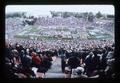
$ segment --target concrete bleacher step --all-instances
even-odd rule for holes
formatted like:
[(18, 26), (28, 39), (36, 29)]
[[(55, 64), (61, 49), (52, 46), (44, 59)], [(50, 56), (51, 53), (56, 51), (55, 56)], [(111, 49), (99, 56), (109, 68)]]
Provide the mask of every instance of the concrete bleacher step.
[(62, 73), (61, 66), (61, 58), (57, 57), (56, 56), (55, 60), (53, 60), (51, 68), (46, 72), (44, 78), (64, 78), (64, 73)]
[(62, 73), (46, 73), (44, 77), (45, 78), (64, 78), (64, 74)]

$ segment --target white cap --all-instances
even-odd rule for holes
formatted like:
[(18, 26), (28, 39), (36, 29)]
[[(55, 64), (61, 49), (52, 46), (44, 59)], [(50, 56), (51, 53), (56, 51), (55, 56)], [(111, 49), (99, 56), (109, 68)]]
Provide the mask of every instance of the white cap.
[(79, 71), (84, 72), (84, 68), (82, 67), (77, 67), (77, 70), (81, 70)]

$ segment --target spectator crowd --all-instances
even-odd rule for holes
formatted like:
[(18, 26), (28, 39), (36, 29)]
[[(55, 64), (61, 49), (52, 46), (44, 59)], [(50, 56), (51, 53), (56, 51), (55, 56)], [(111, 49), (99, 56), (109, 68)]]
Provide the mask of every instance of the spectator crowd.
[(62, 71), (65, 75), (66, 78), (73, 78), (77, 77), (88, 78), (96, 77), (103, 78), (110, 78), (114, 77), (114, 60), (115, 62), (114, 52), (115, 46), (113, 41), (111, 40), (98, 40), (82, 41), (78, 42), (80, 43), (73, 41), (69, 42), (67, 41), (61, 42), (55, 41), (51, 43), (51, 42), (40, 41), (24, 40), (24, 42), (22, 41), (20, 41), (16, 43), (6, 42), (5, 51), (5, 67), (6, 77), (11, 78), (44, 78), (45, 73), (49, 70), (52, 64), (52, 57), (61, 57), (62, 60), (61, 61), (62, 65), (61, 66)]
[[(61, 66), (62, 71), (65, 75), (65, 78), (114, 78), (115, 74), (114, 64), (115, 62), (114, 52), (115, 50), (115, 45), (114, 40), (109, 39), (105, 40), (81, 40), (77, 39), (69, 40), (44, 40), (20, 39), (14, 39), (14, 35), (24, 28), (25, 27), (21, 20), (16, 18), (7, 18), (6, 21), (6, 35), (9, 36), (6, 40), (5, 47), (5, 77), (10, 78), (44, 78), (45, 73), (51, 68), (53, 57), (60, 57), (62, 65)], [(50, 26), (60, 26), (77, 27), (79, 26), (81, 29), (79, 30), (83, 30), (83, 27), (87, 27), (91, 26), (98, 27), (99, 24), (93, 22), (93, 23), (88, 22), (83, 19), (78, 19), (74, 17), (62, 18), (57, 17), (57, 18), (42, 17), (38, 17), (34, 25), (49, 27)], [(108, 28), (114, 25), (112, 22), (107, 23), (103, 24), (103, 27)], [(110, 29), (105, 29), (108, 30)]]

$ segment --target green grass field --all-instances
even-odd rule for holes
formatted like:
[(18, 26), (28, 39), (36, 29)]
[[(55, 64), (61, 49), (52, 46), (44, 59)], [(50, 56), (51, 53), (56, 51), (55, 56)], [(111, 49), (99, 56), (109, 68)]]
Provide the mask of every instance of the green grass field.
[[(48, 33), (49, 29), (46, 29), (42, 31), (42, 28), (41, 30), (42, 26), (41, 28), (39, 28), (35, 26), (30, 26), (29, 28), (25, 29), (20, 33), (14, 36), (15, 38), (30, 39), (32, 38), (33, 39), (37, 38), (39, 41), (39, 39), (52, 40), (62, 39), (65, 40), (72, 40), (73, 38), (74, 37), (70, 38), (65, 37), (67, 38), (63, 37), (63, 38), (60, 36), (54, 36), (51, 34), (47, 36), (48, 35), (41, 35), (37, 33), (41, 32), (45, 33), (43, 31), (47, 31)], [(87, 35), (88, 33), (87, 39), (91, 39), (89, 40), (93, 39), (97, 39), (108, 38), (112, 38), (112, 36), (108, 34), (103, 32), (105, 30), (102, 30), (102, 31), (98, 29), (90, 28), (88, 29), (87, 27)], [(71, 31), (71, 32), (70, 31), (69, 28), (63, 27), (61, 28), (54, 29), (54, 31), (59, 32), (63, 31), (65, 32), (69, 32), (72, 34), (69, 35), (77, 34), (78, 32), (73, 33), (75, 31)], [(79, 36), (79, 38), (77, 37), (79, 40), (80, 38)], [(85, 34), (80, 34), (83, 35)]]

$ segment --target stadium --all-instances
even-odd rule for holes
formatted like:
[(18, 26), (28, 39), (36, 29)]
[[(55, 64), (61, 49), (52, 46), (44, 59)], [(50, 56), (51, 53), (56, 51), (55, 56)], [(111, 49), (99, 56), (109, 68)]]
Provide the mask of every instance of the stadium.
[(6, 13), (5, 24), (5, 61), (6, 77), (9, 78), (114, 78), (115, 73), (114, 72), (114, 60), (115, 62), (114, 53), (115, 46), (114, 35), (114, 15), (112, 14), (107, 14), (101, 13), (99, 9), (98, 12), (94, 14), (95, 13), (89, 12), (82, 12), (50, 11), (49, 12), (51, 16), (39, 16), (29, 15), (28, 16), (26, 12), (20, 12)]

